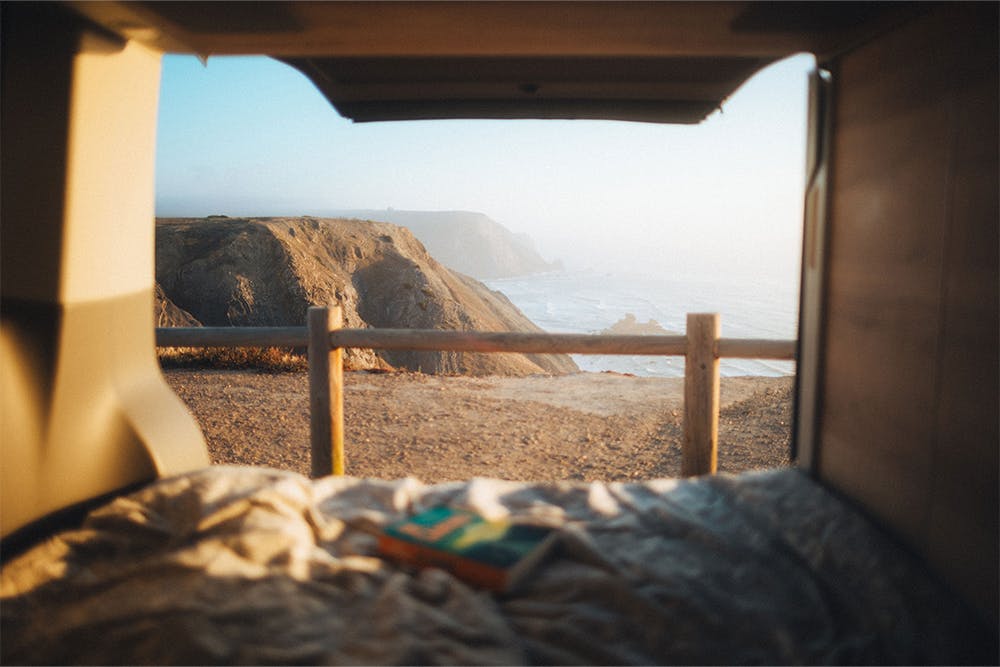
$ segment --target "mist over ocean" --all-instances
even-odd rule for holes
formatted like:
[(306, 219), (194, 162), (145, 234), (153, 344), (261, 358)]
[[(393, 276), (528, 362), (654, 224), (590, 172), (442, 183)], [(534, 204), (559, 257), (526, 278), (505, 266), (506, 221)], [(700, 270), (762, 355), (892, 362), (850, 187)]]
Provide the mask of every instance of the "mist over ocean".
[[(797, 331), (798, 281), (782, 281), (771, 279), (672, 277), (664, 277), (589, 269), (574, 269), (513, 278), (483, 281), (492, 289), (502, 292), (530, 319), (545, 331), (556, 333), (600, 333), (631, 313), (642, 324), (652, 318), (671, 333), (684, 333), (687, 312), (720, 312), (722, 337), (794, 339)], [(611, 371), (646, 377), (683, 377), (684, 357), (662, 357), (635, 355), (572, 355), (581, 370), (594, 372)], [(795, 362), (722, 358), (719, 372), (724, 376), (778, 376), (795, 374)]]

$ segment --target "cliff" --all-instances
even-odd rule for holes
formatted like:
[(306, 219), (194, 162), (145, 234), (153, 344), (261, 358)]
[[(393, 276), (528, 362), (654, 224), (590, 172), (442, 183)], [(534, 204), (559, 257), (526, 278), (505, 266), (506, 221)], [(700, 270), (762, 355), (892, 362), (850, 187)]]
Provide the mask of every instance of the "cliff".
[(449, 268), (482, 280), (517, 276), (559, 269), (561, 265), (557, 262), (548, 262), (541, 257), (527, 235), (514, 233), (482, 213), (462, 211), (439, 211), (371, 210), (336, 210), (337, 217), (342, 217), (387, 222), (406, 227), (424, 244), (430, 254)]
[[(166, 298), (206, 326), (282, 326), (303, 324), (309, 305), (340, 303), (347, 327), (413, 328), (498, 331), (540, 331), (507, 298), (471, 278), (449, 270), (434, 259), (407, 229), (386, 223), (310, 218), (214, 218), (202, 219), (158, 219), (156, 227), (156, 279)], [(480, 354), (453, 352), (384, 351), (377, 353), (388, 365), (431, 373), (482, 375), (519, 375), (575, 372), (578, 368), (567, 355)], [(345, 363), (354, 368), (383, 367), (372, 350), (347, 350)], [(162, 301), (157, 312), (166, 312)]]

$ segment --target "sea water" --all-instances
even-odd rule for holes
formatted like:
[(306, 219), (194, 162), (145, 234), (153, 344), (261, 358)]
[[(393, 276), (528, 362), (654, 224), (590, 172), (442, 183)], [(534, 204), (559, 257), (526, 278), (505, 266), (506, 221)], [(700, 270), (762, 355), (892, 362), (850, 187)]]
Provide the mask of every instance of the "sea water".
[[(545, 331), (556, 333), (600, 333), (631, 313), (641, 324), (653, 319), (670, 333), (683, 334), (687, 313), (720, 313), (722, 337), (743, 338), (795, 339), (797, 334), (798, 282), (751, 278), (656, 276), (581, 269), (486, 281), (489, 288), (502, 292), (530, 319)], [(646, 377), (683, 377), (684, 357), (633, 355), (571, 355), (581, 370), (595, 372), (610, 371)], [(785, 361), (723, 358), (720, 362), (720, 375), (778, 376), (795, 374), (795, 362)]]

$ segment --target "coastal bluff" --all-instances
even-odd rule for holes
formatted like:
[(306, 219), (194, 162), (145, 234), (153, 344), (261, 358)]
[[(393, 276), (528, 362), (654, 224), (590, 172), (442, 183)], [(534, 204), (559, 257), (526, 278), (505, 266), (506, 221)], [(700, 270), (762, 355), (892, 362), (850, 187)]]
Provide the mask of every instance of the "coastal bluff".
[[(315, 304), (341, 304), (345, 328), (397, 328), (536, 332), (541, 331), (504, 296), (472, 278), (449, 269), (433, 258), (408, 229), (389, 223), (329, 218), (233, 218), (214, 216), (207, 218), (157, 218), (156, 223), (156, 326), (295, 326), (304, 324), (308, 307)], [(440, 351), (381, 351), (345, 349), (345, 364), (353, 369), (400, 368), (438, 374), (525, 376), (535, 374), (565, 374), (579, 370), (568, 355), (518, 354), (486, 354)]]
[(529, 235), (513, 232), (483, 213), (467, 211), (423, 211), (387, 209), (332, 210), (332, 217), (358, 219), (392, 223), (408, 228), (436, 259), (449, 268), (480, 280), (514, 277), (561, 269), (560, 261), (550, 262), (542, 258)]

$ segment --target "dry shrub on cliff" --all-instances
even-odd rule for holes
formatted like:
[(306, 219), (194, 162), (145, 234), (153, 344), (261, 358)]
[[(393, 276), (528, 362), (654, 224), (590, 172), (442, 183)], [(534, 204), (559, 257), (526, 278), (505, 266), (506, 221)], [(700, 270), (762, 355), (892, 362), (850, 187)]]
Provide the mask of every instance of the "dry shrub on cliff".
[(287, 348), (270, 347), (266, 348), (192, 348), (159, 348), (157, 353), (161, 368), (185, 368), (237, 370), (255, 370), (269, 372), (283, 372), (302, 371), (308, 368), (307, 356)]

